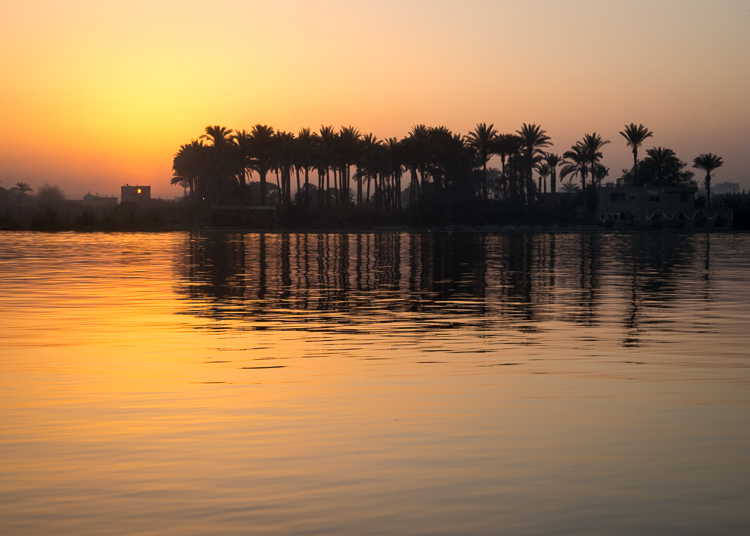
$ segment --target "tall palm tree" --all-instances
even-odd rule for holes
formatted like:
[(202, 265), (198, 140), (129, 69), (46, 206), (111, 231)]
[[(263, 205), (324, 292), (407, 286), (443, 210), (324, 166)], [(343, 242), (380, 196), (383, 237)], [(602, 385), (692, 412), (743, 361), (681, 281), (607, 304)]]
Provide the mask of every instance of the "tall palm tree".
[(466, 136), (466, 145), (474, 151), (483, 168), (483, 174), (482, 197), (485, 201), (487, 198), (487, 185), (488, 179), (487, 164), (497, 148), (497, 143), (499, 134), (492, 123), (488, 127), (484, 122), (476, 125), (475, 129)]
[(585, 192), (586, 179), (589, 171), (589, 163), (588, 156), (584, 147), (579, 143), (571, 147), (571, 149), (563, 153), (564, 160), (560, 175), (562, 179), (570, 175), (569, 182), (574, 176), (579, 176), (581, 180), (582, 191)]
[(174, 174), (171, 180), (171, 185), (180, 184), (183, 180), (187, 182), (191, 197), (195, 202), (198, 191), (204, 191), (206, 185), (202, 184), (201, 181), (205, 174), (207, 162), (207, 148), (201, 140), (191, 140), (190, 144), (183, 144), (174, 156), (172, 169)]
[(539, 175), (539, 181), (538, 190), (539, 194), (546, 193), (546, 189), (547, 179), (551, 174), (551, 168), (546, 162), (542, 161), (537, 163), (535, 167), (536, 170)]
[(276, 131), (275, 137), (274, 165), (277, 171), (281, 175), (280, 190), (280, 200), (282, 205), (291, 205), (291, 167), (294, 165), (296, 144), (295, 137), (293, 133), (281, 131)]
[(401, 140), (401, 145), (403, 150), (404, 164), (410, 173), (410, 205), (416, 203), (426, 179), (426, 163), (429, 158), (430, 136), (429, 129), (423, 124), (419, 124), (413, 126), (410, 132), (405, 138)]
[(514, 155), (518, 154), (521, 149), (521, 140), (519, 136), (512, 134), (499, 134), (496, 140), (494, 154), (500, 155), (501, 161), (502, 181), (503, 193), (503, 197), (507, 202), (508, 198), (508, 182), (509, 174), (506, 169), (506, 160)]
[(525, 161), (526, 175), (526, 180), (528, 204), (533, 203), (533, 185), (532, 172), (535, 161), (535, 157), (541, 153), (543, 148), (551, 145), (551, 139), (541, 127), (535, 124), (528, 125), (525, 122), (520, 130), (515, 131), (521, 139), (522, 149)]
[(210, 141), (212, 146), (218, 148), (223, 148), (227, 145), (232, 143), (233, 135), (233, 130), (219, 125), (205, 127), (205, 134), (201, 136), (201, 139), (206, 139)]
[(392, 182), (390, 192), (390, 202), (393, 209), (401, 209), (401, 194), (402, 190), (401, 183), (403, 170), (404, 158), (403, 146), (396, 137), (391, 137), (386, 140), (384, 144), (387, 150), (386, 154)]
[(332, 167), (334, 170), (334, 193), (338, 203), (338, 189), (336, 189), (336, 179), (335, 170), (338, 164), (340, 157), (338, 150), (338, 134), (332, 126), (321, 126), (319, 134), (320, 140), (321, 155), (325, 169), (325, 202), (330, 203), (331, 188), (330, 185), (330, 172)]
[(305, 181), (304, 196), (305, 204), (309, 206), (309, 171), (313, 164), (313, 156), (317, 134), (312, 132), (310, 128), (305, 127), (300, 130), (297, 136), (298, 153), (299, 163), (305, 174)]
[(599, 161), (602, 157), (601, 148), (611, 142), (607, 140), (603, 140), (599, 134), (595, 133), (591, 134), (585, 134), (583, 140), (579, 142), (584, 149), (591, 172), (592, 180), (592, 185), (597, 176), (596, 171), (600, 165)]
[(251, 140), (249, 144), (250, 156), (250, 162), (252, 169), (259, 173), (260, 181), (260, 204), (265, 206), (266, 202), (267, 179), (266, 179), (268, 171), (272, 168), (276, 143), (274, 136), (274, 128), (266, 125), (256, 124), (252, 129), (250, 134)]
[(619, 132), (627, 140), (627, 146), (631, 147), (634, 160), (633, 173), (636, 170), (638, 161), (637, 157), (638, 149), (646, 139), (653, 136), (652, 132), (641, 124), (637, 126), (633, 123), (625, 126), (623, 131)]
[(712, 153), (704, 153), (695, 158), (693, 162), (693, 167), (702, 170), (706, 172), (706, 176), (704, 180), (707, 198), (707, 206), (711, 207), (710, 196), (710, 191), (712, 172), (719, 167), (723, 166), (723, 162), (722, 158)]
[(34, 190), (27, 183), (23, 182), (18, 182), (15, 186), (10, 189), (14, 194), (21, 196), (25, 195), (32, 192)]
[(562, 163), (562, 159), (559, 155), (551, 153), (543, 153), (543, 159), (545, 163), (546, 163), (550, 170), (550, 190), (553, 195), (556, 193), (557, 179), (557, 166)]
[[(362, 135), (357, 128), (350, 126), (340, 128), (338, 139), (338, 147), (341, 158), (341, 172), (340, 176), (342, 204), (346, 205), (349, 201), (350, 181), (350, 169), (361, 152), (360, 142), (362, 138)], [(361, 177), (358, 172), (358, 195), (361, 199)]]
[(251, 132), (244, 130), (236, 130), (233, 136), (235, 142), (237, 146), (237, 153), (238, 163), (240, 167), (241, 174), (239, 182), (244, 188), (249, 182), (249, 176), (252, 172), (251, 159), (251, 153), (252, 137)]
[(657, 184), (661, 184), (672, 170), (679, 165), (679, 160), (674, 151), (668, 148), (660, 147), (657, 147), (647, 150), (647, 157), (643, 161), (655, 170)]

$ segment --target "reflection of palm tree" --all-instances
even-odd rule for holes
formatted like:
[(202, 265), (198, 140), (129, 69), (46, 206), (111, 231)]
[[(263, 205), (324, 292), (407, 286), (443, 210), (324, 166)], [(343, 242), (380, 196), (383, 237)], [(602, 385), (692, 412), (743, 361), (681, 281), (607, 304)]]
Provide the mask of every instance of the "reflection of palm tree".
[(471, 148), (476, 154), (483, 167), (483, 175), (482, 198), (487, 200), (487, 181), (488, 177), (487, 164), (489, 160), (496, 150), (498, 137), (498, 133), (493, 124), (488, 125), (481, 123), (476, 126), (474, 131), (469, 133), (466, 137), (467, 146)]
[(620, 133), (627, 141), (627, 146), (631, 147), (634, 159), (633, 173), (635, 172), (638, 162), (637, 157), (638, 149), (646, 139), (653, 136), (653, 133), (641, 124), (637, 126), (633, 123), (626, 125)]
[(693, 167), (705, 171), (706, 175), (704, 182), (706, 191), (707, 201), (707, 206), (710, 207), (710, 197), (711, 173), (716, 169), (722, 166), (723, 162), (722, 158), (712, 153), (704, 153), (695, 158), (693, 162)]

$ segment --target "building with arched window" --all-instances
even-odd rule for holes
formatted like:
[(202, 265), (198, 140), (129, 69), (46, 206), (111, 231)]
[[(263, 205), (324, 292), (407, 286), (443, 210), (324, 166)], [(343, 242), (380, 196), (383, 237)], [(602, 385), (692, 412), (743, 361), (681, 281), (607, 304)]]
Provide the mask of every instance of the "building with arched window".
[(661, 222), (666, 225), (687, 229), (732, 229), (733, 214), (731, 209), (696, 207), (695, 196), (699, 188), (692, 186), (653, 187), (640, 187), (609, 184), (598, 189), (597, 218), (603, 222), (610, 222), (608, 226), (616, 227)]

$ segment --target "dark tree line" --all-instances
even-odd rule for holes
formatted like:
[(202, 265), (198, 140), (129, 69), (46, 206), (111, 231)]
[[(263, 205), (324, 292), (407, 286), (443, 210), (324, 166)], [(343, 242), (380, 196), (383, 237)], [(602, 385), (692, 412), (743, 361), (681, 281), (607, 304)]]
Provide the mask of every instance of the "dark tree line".
[[(523, 212), (539, 203), (548, 192), (554, 197), (564, 179), (568, 178), (567, 191), (577, 191), (571, 181), (575, 178), (580, 181), (581, 198), (585, 199), (587, 185), (599, 187), (610, 171), (602, 162), (602, 147), (610, 142), (596, 133), (586, 135), (561, 156), (547, 151), (552, 144), (545, 130), (534, 124), (523, 124), (521, 129), (509, 134), (500, 133), (490, 124), (481, 123), (466, 136), (451, 132), (448, 128), (415, 125), (405, 137), (380, 140), (373, 134), (364, 134), (354, 127), (322, 126), (317, 133), (305, 127), (296, 134), (257, 124), (250, 130), (233, 130), (220, 126), (208, 126), (201, 137), (181, 146), (174, 158), (172, 184), (182, 185), (194, 201), (223, 205), (278, 205), (319, 209), (325, 207), (367, 207), (386, 212), (400, 212), (407, 204), (413, 211), (429, 206), (431, 210), (448, 212), (500, 203), (510, 210)], [(653, 134), (642, 125), (630, 124), (621, 133), (633, 151), (634, 167), (623, 171), (623, 178), (635, 185), (693, 184), (693, 175), (671, 150), (660, 147), (648, 149), (646, 159), (637, 160), (638, 148)], [(721, 159), (710, 153), (695, 159), (694, 166), (707, 172), (706, 186), (708, 191), (712, 171), (722, 164)], [(492, 156), (500, 157), (501, 169), (487, 168)]]

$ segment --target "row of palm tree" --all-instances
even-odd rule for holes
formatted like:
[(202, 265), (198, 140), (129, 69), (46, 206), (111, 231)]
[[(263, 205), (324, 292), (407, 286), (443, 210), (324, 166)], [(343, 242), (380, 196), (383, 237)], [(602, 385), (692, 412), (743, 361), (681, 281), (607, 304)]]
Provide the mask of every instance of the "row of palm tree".
[[(206, 127), (204, 135), (182, 146), (174, 156), (172, 184), (182, 184), (195, 201), (205, 199), (215, 203), (302, 205), (370, 205), (387, 210), (401, 210), (404, 173), (409, 174), (407, 187), (409, 204), (414, 205), (425, 199), (451, 201), (459, 198), (480, 201), (501, 199), (516, 206), (531, 206), (547, 193), (548, 178), (552, 195), (558, 190), (558, 167), (560, 180), (578, 178), (585, 194), (588, 180), (592, 186), (598, 186), (611, 170), (602, 164), (602, 148), (610, 142), (597, 133), (587, 134), (561, 156), (545, 150), (553, 144), (545, 130), (535, 124), (525, 124), (512, 134), (499, 133), (492, 124), (481, 123), (465, 137), (446, 128), (415, 125), (405, 137), (380, 140), (373, 134), (362, 134), (357, 128), (322, 126), (317, 133), (306, 127), (295, 134), (259, 124), (249, 130), (233, 130), (218, 125)], [(633, 152), (633, 169), (623, 171), (633, 177), (646, 177), (642, 182), (674, 180), (690, 181), (692, 175), (669, 149), (659, 147), (648, 150), (645, 160), (638, 161), (638, 152), (645, 140), (654, 135), (645, 126), (630, 123), (620, 132)], [(708, 193), (712, 172), (724, 163), (715, 154), (707, 153), (695, 158), (693, 167), (706, 171), (706, 189)], [(491, 170), (487, 165), (494, 155), (500, 158), (501, 170)], [(259, 192), (250, 186), (256, 176)], [(269, 177), (275, 177), (275, 187), (269, 188)], [(297, 184), (293, 197), (292, 176)], [(534, 183), (534, 171), (538, 176), (538, 183)]]

